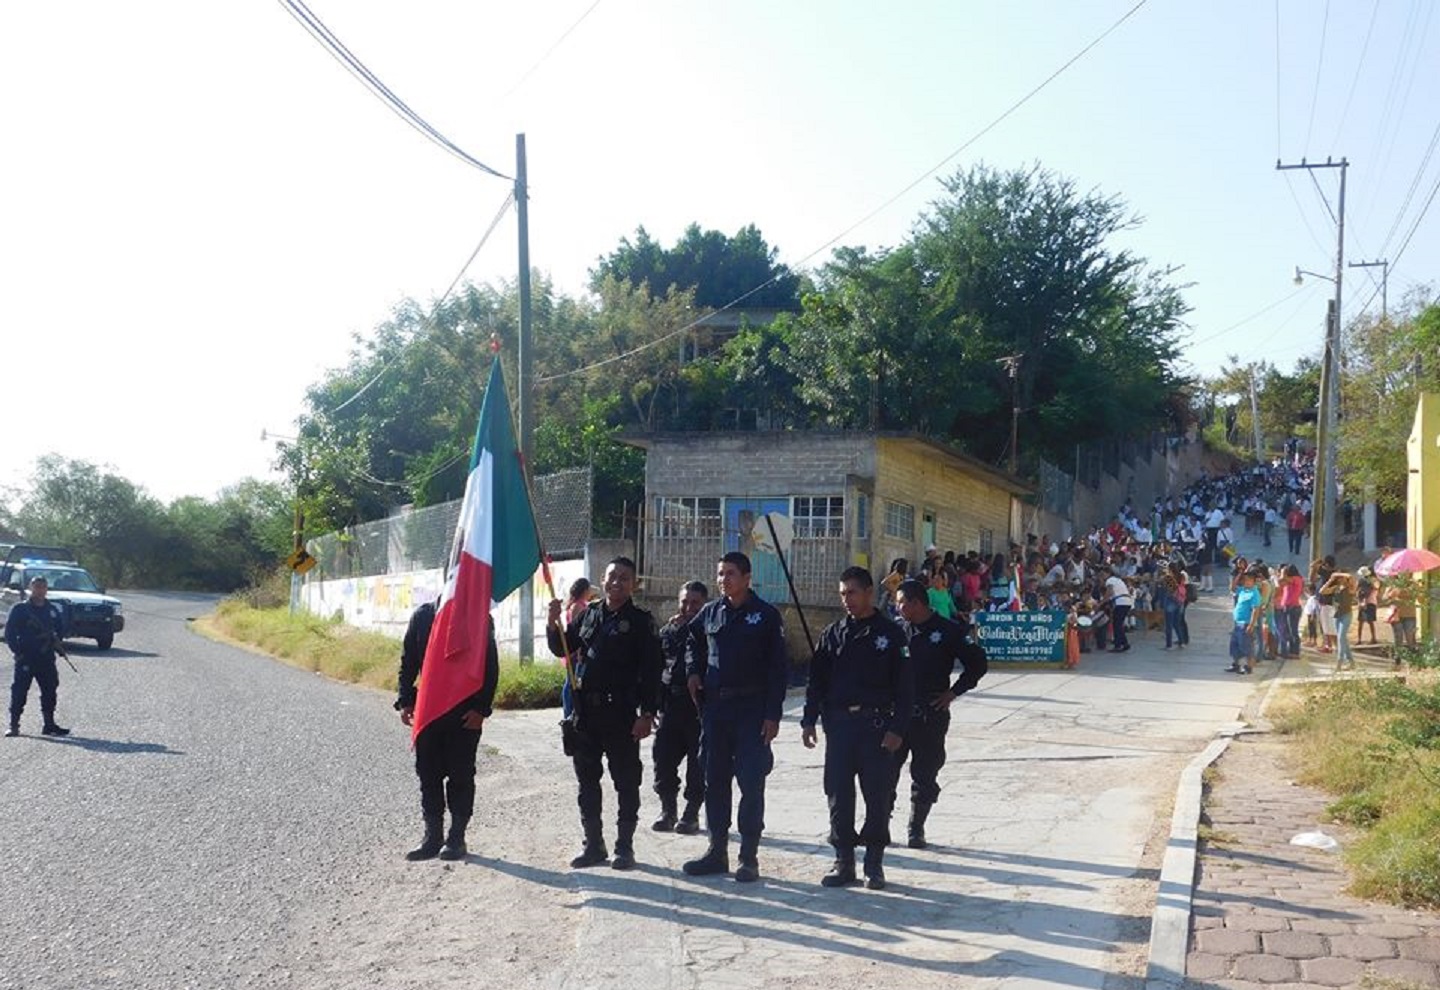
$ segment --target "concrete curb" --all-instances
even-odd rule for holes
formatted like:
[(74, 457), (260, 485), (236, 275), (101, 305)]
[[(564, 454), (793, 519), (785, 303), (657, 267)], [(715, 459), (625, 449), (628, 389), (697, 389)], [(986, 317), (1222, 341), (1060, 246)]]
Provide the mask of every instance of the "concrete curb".
[(1189, 927), (1197, 857), (1198, 825), (1202, 805), (1203, 773), (1229, 746), (1232, 736), (1216, 738), (1182, 772), (1177, 790), (1170, 834), (1161, 869), (1153, 918), (1146, 981), (1147, 990), (1177, 987), (1184, 982), (1189, 939)]

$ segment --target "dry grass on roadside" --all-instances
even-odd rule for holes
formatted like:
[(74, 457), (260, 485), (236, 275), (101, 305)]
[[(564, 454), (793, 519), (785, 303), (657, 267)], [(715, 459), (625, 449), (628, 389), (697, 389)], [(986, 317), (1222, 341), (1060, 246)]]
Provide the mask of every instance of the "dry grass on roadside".
[(1272, 712), (1278, 729), (1296, 739), (1294, 750), (1301, 782), (1321, 788), (1337, 798), (1328, 808), (1332, 818), (1363, 829), (1362, 837), (1345, 851), (1353, 872), (1352, 890), (1361, 896), (1410, 905), (1440, 906), (1440, 672), (1411, 670), (1404, 678), (1348, 680), (1291, 688)]
[[(251, 647), (296, 666), (339, 680), (394, 692), (401, 641), (385, 635), (361, 630), (303, 612), (291, 616), (287, 608), (256, 608), (234, 597), (221, 603), (216, 612), (197, 623), (203, 630)], [(541, 708), (558, 706), (564, 671), (556, 664), (543, 663), (521, 666), (515, 658), (502, 655), (495, 704), (496, 708)]]

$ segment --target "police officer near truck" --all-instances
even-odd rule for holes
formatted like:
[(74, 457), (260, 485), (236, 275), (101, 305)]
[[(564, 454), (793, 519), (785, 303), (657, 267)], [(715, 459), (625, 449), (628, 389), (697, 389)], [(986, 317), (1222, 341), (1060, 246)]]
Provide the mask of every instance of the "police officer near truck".
[[(950, 724), (950, 707), (955, 699), (976, 687), (989, 668), (983, 648), (971, 641), (968, 622), (947, 620), (930, 608), (924, 583), (910, 579), (898, 586), (897, 597), (915, 681), (915, 699), (911, 719), (902, 745), (896, 754), (898, 775), (908, 757), (910, 762), (911, 798), (907, 846), (913, 849), (926, 849), (925, 823), (941, 792), (937, 778), (946, 761), (946, 737)], [(962, 670), (951, 682), (957, 662)]]
[[(499, 657), (492, 616), (489, 628), (484, 680), (480, 690), (422, 729), (414, 744), (416, 773), (419, 779), (424, 833), (419, 845), (404, 855), (411, 862), (438, 858), (451, 862), (467, 856), (466, 831), (473, 814), (477, 752), (484, 721), (490, 716), (498, 681)], [(417, 686), (437, 609), (437, 602), (426, 602), (414, 609), (404, 637), (398, 676), (398, 698), (394, 705), (404, 725), (411, 725), (417, 700)], [(447, 806), (452, 820), (448, 832), (444, 828), (444, 817)]]
[[(825, 628), (813, 658), (801, 724), (803, 745), (812, 749), (817, 743), (817, 722), (823, 722), (825, 735), (824, 788), (829, 807), (830, 843), (836, 851), (835, 863), (820, 883), (829, 888), (857, 883), (855, 846), (866, 846), (863, 868), (867, 889), (884, 889), (886, 881), (883, 869), (884, 850), (890, 841), (889, 821), (894, 799), (898, 752), (902, 747), (914, 706), (915, 686), (903, 628), (875, 608), (875, 587), (868, 569), (851, 566), (840, 575), (839, 596), (847, 617)], [(863, 826), (856, 832), (856, 780), (866, 805)]]
[[(677, 612), (660, 631), (661, 648), (665, 664), (662, 676), (660, 721), (656, 730), (653, 750), (654, 788), (661, 801), (661, 813), (651, 827), (656, 831), (690, 835), (699, 832), (698, 816), (705, 797), (703, 770), (700, 760), (700, 721), (695, 702), (689, 693), (685, 654), (689, 636), (688, 625), (708, 600), (708, 588), (700, 581), (689, 581), (679, 590)], [(684, 792), (685, 806), (676, 818), (681, 785), (680, 767), (685, 766)]]
[(56, 724), (54, 714), (57, 703), (58, 685), (57, 653), (62, 652), (63, 619), (58, 607), (47, 600), (48, 582), (42, 575), (30, 580), (28, 599), (15, 604), (8, 613), (5, 629), (5, 640), (14, 655), (15, 666), (11, 692), (9, 725), (5, 737), (17, 737), (20, 733), (20, 721), (32, 682), (38, 683), (43, 721), (42, 735), (58, 737), (67, 736), (71, 731)]
[(688, 687), (701, 712), (702, 730), (701, 756), (705, 774), (705, 803), (710, 845), (704, 855), (683, 865), (686, 875), (703, 876), (729, 872), (729, 834), (732, 821), (732, 786), (738, 785), (740, 795), (736, 820), (740, 834), (739, 864), (733, 878), (740, 883), (759, 880), (758, 850), (764, 826), (765, 781), (773, 766), (771, 744), (778, 733), (789, 670), (780, 613), (751, 589), (751, 562), (743, 552), (724, 553), (717, 564), (716, 585), (721, 597), (706, 604), (691, 622), (687, 656)]
[(610, 859), (603, 833), (601, 780), (606, 764), (617, 794), (617, 834), (612, 868), (625, 871), (635, 866), (634, 837), (639, 815), (642, 768), (639, 742), (653, 732), (659, 702), (662, 656), (653, 615), (632, 602), (638, 572), (633, 561), (624, 556), (611, 559), (604, 574), (601, 599), (592, 603), (561, 632), (561, 601), (550, 602), (546, 640), (555, 657), (565, 657), (567, 645), (573, 657), (574, 727), (572, 761), (578, 784), (578, 802), (584, 839), (583, 849), (569, 864), (576, 869), (600, 865)]

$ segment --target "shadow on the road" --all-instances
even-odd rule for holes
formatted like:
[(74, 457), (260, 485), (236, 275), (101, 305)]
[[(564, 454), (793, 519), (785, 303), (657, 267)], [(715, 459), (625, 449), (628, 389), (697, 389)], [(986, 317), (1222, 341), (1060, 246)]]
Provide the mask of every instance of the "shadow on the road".
[(1085, 702), (1054, 698), (1043, 695), (1015, 695), (991, 692), (986, 691), (981, 686), (971, 697), (977, 700), (991, 700), (1034, 702), (1044, 702), (1048, 704), (1079, 706), (1084, 705)]
[[(883, 894), (854, 889), (834, 890), (766, 878), (754, 885), (738, 885), (725, 877), (695, 879), (644, 863), (626, 874), (605, 870), (560, 872), (486, 856), (474, 856), (471, 861), (520, 880), (579, 893), (582, 907), (648, 917), (695, 929), (717, 929), (742, 938), (785, 943), (820, 952), (847, 955), (906, 968), (967, 975), (1018, 975), (1030, 969), (1055, 985), (1096, 986), (1105, 976), (1100, 970), (1023, 952), (1007, 951), (974, 960), (916, 958), (911, 940), (900, 938), (903, 932), (937, 947), (937, 953), (953, 957), (961, 947), (971, 944), (966, 934), (1004, 934), (1029, 941), (1107, 953), (1117, 946), (1111, 937), (1127, 923), (1148, 923), (1148, 919), (1070, 906), (1020, 902), (981, 895), (964, 895), (893, 882)], [(1104, 937), (1080, 934), (1087, 931), (1107, 933)], [(824, 866), (817, 858), (817, 876)]]
[[(1155, 880), (1160, 876), (1157, 869), (1139, 869), (1118, 865), (1093, 863), (1027, 854), (998, 852), (968, 848), (952, 847), (931, 843), (927, 851), (951, 857), (967, 858), (1012, 865), (1026, 869), (1045, 869), (1069, 871), (1109, 878)], [(895, 852), (887, 852), (887, 862), (895, 856)], [(1015, 876), (1014, 871), (1009, 871), (1006, 875)]]
[(160, 657), (158, 653), (134, 650), (118, 647), (112, 647), (103, 651), (96, 645), (82, 646), (66, 643), (66, 649), (72, 656), (92, 658), (103, 660), (108, 659), (143, 659)]
[(41, 736), (34, 737), (39, 741), (50, 744), (77, 747), (89, 751), (121, 755), (136, 754), (185, 755), (183, 751), (173, 749), (163, 744), (100, 739), (73, 735), (66, 737)]

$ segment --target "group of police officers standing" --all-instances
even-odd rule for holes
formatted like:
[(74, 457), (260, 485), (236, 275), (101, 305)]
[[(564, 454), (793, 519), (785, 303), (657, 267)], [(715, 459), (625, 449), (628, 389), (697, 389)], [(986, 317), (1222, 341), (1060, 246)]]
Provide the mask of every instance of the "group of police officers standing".
[[(568, 658), (574, 701), (567, 741), (577, 781), (583, 848), (570, 864), (577, 869), (606, 863), (621, 871), (635, 867), (634, 836), (640, 816), (641, 741), (654, 733), (654, 785), (662, 806), (654, 831), (696, 834), (703, 803), (710, 842), (704, 854), (682, 866), (691, 877), (729, 873), (732, 822), (739, 834), (737, 882), (759, 880), (758, 850), (764, 827), (766, 778), (773, 767), (772, 743), (778, 733), (789, 671), (780, 613), (751, 589), (750, 560), (741, 552), (730, 552), (716, 563), (717, 598), (698, 580), (679, 589), (677, 613), (662, 627), (633, 601), (637, 566), (624, 556), (607, 563), (601, 597), (564, 625), (559, 601), (551, 602), (546, 636), (552, 654)], [(825, 629), (813, 655), (801, 724), (804, 746), (816, 746), (818, 725), (825, 733), (824, 784), (836, 861), (821, 882), (830, 888), (858, 883), (855, 848), (864, 846), (863, 881), (871, 890), (885, 887), (883, 862), (901, 770), (908, 757), (911, 777), (908, 846), (924, 849), (926, 818), (938, 798), (952, 701), (974, 687), (987, 670), (984, 655), (963, 626), (930, 610), (924, 584), (906, 580), (897, 591), (898, 623), (877, 606), (873, 576), (863, 567), (849, 567), (839, 577), (839, 595), (846, 616)], [(493, 684), (486, 696), (459, 707), (478, 717), (473, 735), (429, 744), (424, 730), (415, 750), (426, 830), (421, 846), (406, 855), (411, 859), (463, 857), (469, 802), (451, 808), (459, 842), (440, 842), (440, 778), (447, 774), (469, 777), (471, 800), (479, 720), (488, 715)], [(425, 645), (407, 635), (399, 709), (413, 704), (413, 685)], [(606, 847), (602, 818), (602, 775), (607, 769), (616, 792), (617, 811), (614, 856)], [(863, 823), (856, 829), (856, 782), (866, 805)], [(460, 754), (449, 760), (434, 756), (437, 749)], [(681, 764), (686, 768), (681, 810)]]

